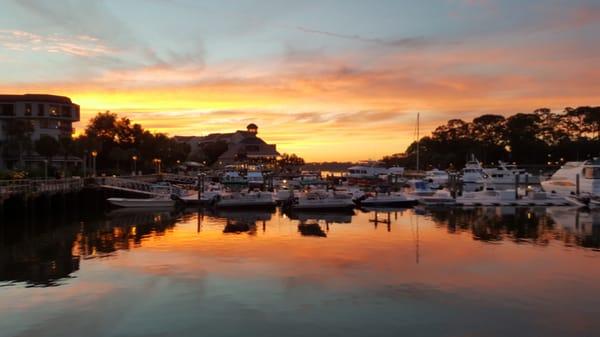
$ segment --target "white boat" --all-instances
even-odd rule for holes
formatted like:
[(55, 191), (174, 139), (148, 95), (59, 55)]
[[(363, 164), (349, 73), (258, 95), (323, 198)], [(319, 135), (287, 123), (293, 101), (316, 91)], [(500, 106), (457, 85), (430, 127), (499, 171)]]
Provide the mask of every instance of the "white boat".
[(220, 193), (216, 200), (216, 206), (219, 207), (274, 207), (276, 203), (271, 192), (244, 191), (242, 192), (236, 192)]
[(564, 195), (575, 195), (577, 192), (577, 175), (579, 175), (579, 190), (580, 194), (593, 197), (600, 196), (600, 159), (594, 158), (593, 160), (589, 160), (582, 162), (567, 162), (558, 170), (554, 173), (550, 179), (541, 182), (543, 189), (548, 192)]
[(426, 172), (425, 180), (429, 182), (438, 186), (446, 185), (448, 183), (449, 177), (448, 173), (446, 171), (435, 169)]
[(369, 183), (375, 181), (380, 180), (382, 175), (386, 175), (389, 170), (383, 167), (373, 166), (360, 165), (348, 168), (347, 172), (347, 176), (349, 183), (354, 184), (358, 184)]
[(463, 195), (456, 198), (456, 204), (463, 206), (572, 206), (573, 202), (566, 198), (540, 191), (530, 191), (524, 196), (517, 197), (515, 190), (498, 190), (487, 188), (481, 191), (471, 192), (464, 192)]
[(420, 198), (426, 196), (431, 196), (436, 192), (431, 187), (429, 183), (423, 180), (417, 179), (412, 179), (407, 181), (406, 185), (408, 186), (407, 191), (408, 195), (418, 200)]
[(180, 195), (179, 198), (183, 203), (190, 205), (205, 204), (203, 205), (212, 204), (216, 201), (220, 194), (224, 192), (221, 184), (217, 183), (209, 183), (205, 188), (205, 190), (200, 194), (200, 198), (198, 198), (198, 191), (188, 191), (188, 193)]
[(529, 183), (539, 183), (539, 178), (527, 173), (524, 169), (520, 169), (515, 165), (499, 161), (496, 167), (484, 169), (484, 172), (486, 176), (486, 183), (490, 183), (494, 185), (509, 184), (515, 184), (516, 176), (519, 175), (519, 182), (522, 183), (528, 182)]
[(302, 171), (300, 175), (292, 180), (290, 183), (294, 184), (296, 186), (319, 185), (323, 185), (328, 183), (327, 182), (321, 178), (321, 172), (317, 171)]
[(409, 207), (414, 205), (418, 203), (417, 199), (404, 193), (398, 192), (388, 193), (367, 194), (362, 198), (360, 198), (357, 202), (362, 206), (368, 207), (373, 206), (398, 206)]
[(173, 200), (168, 196), (161, 197), (141, 199), (142, 198), (108, 198), (107, 201), (111, 204), (115, 206), (129, 208), (164, 208), (171, 207), (175, 206), (175, 200)]
[(222, 184), (233, 185), (244, 185), (248, 183), (248, 182), (247, 178), (243, 176), (238, 172), (233, 170), (228, 170), (230, 171), (227, 171), (222, 175), (220, 180)]
[(417, 199), (421, 203), (430, 206), (438, 206), (453, 205), (457, 202), (448, 191), (444, 190), (437, 190), (432, 195), (428, 196), (423, 196)]
[(263, 174), (259, 171), (251, 171), (247, 173), (246, 178), (249, 188), (261, 188), (264, 184), (265, 183)]
[(344, 193), (337, 193), (334, 191), (328, 191), (319, 190), (315, 191), (302, 192), (296, 197), (291, 205), (292, 209), (318, 210), (327, 209), (351, 209), (355, 206), (351, 195)]
[(589, 202), (589, 208), (594, 209), (600, 209), (600, 198), (591, 198)]
[(479, 161), (472, 155), (471, 160), (468, 161), (462, 171), (462, 182), (468, 184), (483, 184), (485, 181), (486, 175)]

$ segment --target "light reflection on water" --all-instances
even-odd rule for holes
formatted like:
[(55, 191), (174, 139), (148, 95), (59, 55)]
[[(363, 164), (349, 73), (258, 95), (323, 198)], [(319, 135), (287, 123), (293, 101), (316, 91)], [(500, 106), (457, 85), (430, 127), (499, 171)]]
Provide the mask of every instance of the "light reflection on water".
[(367, 210), (350, 213), (286, 213), (267, 211), (163, 211), (147, 212), (118, 210), (98, 218), (66, 220), (60, 223), (3, 219), (0, 253), (0, 336), (65, 336), (72, 335), (101, 336), (197, 335), (201, 331), (207, 335), (294, 335), (395, 336), (402, 332), (415, 336), (444, 335), (505, 335), (588, 336), (598, 330), (600, 274), (600, 213), (564, 208), (500, 208)]

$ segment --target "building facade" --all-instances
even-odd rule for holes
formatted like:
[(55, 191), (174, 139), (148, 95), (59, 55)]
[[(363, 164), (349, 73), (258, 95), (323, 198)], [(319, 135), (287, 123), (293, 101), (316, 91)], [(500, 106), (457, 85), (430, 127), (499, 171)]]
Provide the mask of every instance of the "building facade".
[[(11, 137), (15, 137), (15, 130), (11, 130), (14, 126), (16, 122), (24, 122), (29, 123), (32, 131), (29, 136), (31, 143), (35, 143), (43, 134), (57, 139), (61, 137), (71, 137), (74, 131), (72, 124), (80, 120), (80, 109), (79, 105), (73, 103), (68, 97), (51, 95), (33, 94), (25, 94), (23, 95), (0, 95), (0, 147), (10, 146)], [(23, 155), (16, 159), (14, 153), (8, 153), (4, 147), (0, 156), (0, 168), (10, 167), (17, 159), (22, 160)], [(26, 161), (38, 161), (44, 159), (37, 156), (31, 149), (27, 149)]]
[(241, 130), (231, 133), (216, 133), (201, 137), (191, 136), (176, 136), (177, 140), (189, 144), (191, 148), (191, 155), (201, 157), (203, 152), (209, 145), (217, 143), (222, 143), (226, 144), (226, 149), (217, 159), (216, 164), (222, 165), (226, 165), (244, 163), (255, 163), (266, 162), (274, 160), (279, 156), (275, 144), (269, 144), (257, 136), (258, 132), (258, 126), (252, 123), (247, 126), (245, 130)]

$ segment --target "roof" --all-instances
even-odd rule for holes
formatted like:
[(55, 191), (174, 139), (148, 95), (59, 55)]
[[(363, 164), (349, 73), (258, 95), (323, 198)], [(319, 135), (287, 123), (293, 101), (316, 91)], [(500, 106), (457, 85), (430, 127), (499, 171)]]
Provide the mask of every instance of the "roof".
[(253, 144), (254, 145), (266, 144), (262, 139), (255, 137), (247, 137), (245, 138), (238, 143), (244, 144), (251, 145)]
[(48, 102), (62, 104), (73, 104), (70, 98), (63, 96), (52, 95), (42, 94), (25, 94), (23, 95), (0, 95), (0, 102), (14, 102), (18, 101), (41, 102)]
[(256, 124), (252, 123), (251, 123), (247, 125), (247, 129), (257, 129), (258, 127)]

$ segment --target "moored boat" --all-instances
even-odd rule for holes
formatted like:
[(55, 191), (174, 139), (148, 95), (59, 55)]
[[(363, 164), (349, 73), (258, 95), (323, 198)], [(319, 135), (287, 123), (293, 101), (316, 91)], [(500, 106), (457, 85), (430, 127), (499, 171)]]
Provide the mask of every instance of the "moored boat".
[(251, 191), (244, 191), (242, 192), (236, 192), (220, 193), (216, 200), (215, 206), (218, 207), (273, 207), (277, 205), (273, 197), (273, 194), (269, 192)]
[(176, 201), (169, 196), (160, 197), (152, 198), (141, 199), (143, 198), (108, 198), (107, 201), (112, 205), (120, 207), (129, 208), (162, 208), (171, 207), (175, 206)]
[(355, 205), (351, 196), (346, 193), (337, 193), (334, 191), (324, 191), (318, 190), (316, 191), (301, 192), (297, 197), (295, 197), (291, 205), (292, 209), (318, 210), (325, 209), (352, 209)]
[[(562, 195), (574, 195), (578, 193), (590, 196), (600, 196), (600, 158), (594, 158), (593, 160), (589, 160), (582, 162), (567, 162), (547, 180), (540, 182), (545, 191)], [(579, 190), (577, 186), (577, 180), (579, 180)]]
[(409, 207), (414, 205), (418, 203), (417, 199), (408, 195), (404, 193), (398, 192), (388, 193), (366, 194), (363, 198), (358, 199), (357, 203), (361, 206), (369, 207), (384, 206), (392, 206)]

